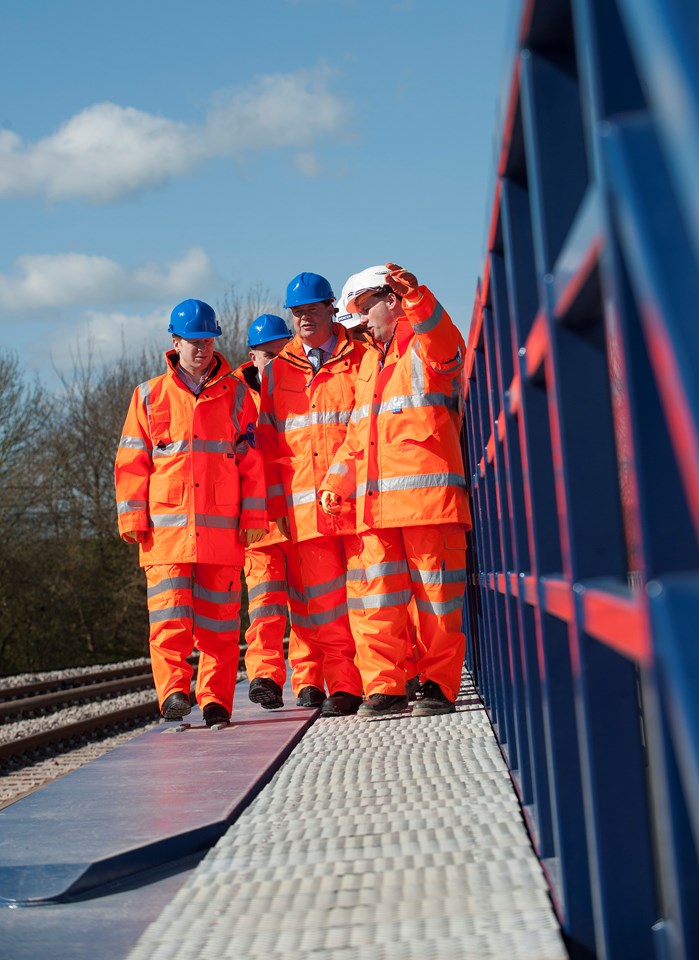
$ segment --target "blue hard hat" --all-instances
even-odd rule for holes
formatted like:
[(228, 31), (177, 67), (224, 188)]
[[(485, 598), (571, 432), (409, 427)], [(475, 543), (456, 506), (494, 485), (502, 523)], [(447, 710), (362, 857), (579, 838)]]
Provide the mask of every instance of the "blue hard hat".
[(285, 308), (289, 309), (295, 306), (329, 300), (334, 301), (335, 297), (328, 280), (318, 274), (305, 272), (296, 276), (287, 286)]
[(287, 326), (285, 321), (279, 316), (270, 314), (263, 314), (255, 319), (248, 330), (248, 348), (254, 348), (274, 340), (285, 338), (290, 339), (292, 335)]
[(222, 332), (214, 311), (210, 305), (198, 299), (187, 299), (176, 306), (171, 314), (168, 332), (186, 339), (203, 339), (221, 336)]

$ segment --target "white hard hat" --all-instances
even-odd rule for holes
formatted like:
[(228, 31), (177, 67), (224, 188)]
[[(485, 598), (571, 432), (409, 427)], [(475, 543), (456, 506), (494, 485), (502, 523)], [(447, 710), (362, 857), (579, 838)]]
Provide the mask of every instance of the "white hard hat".
[(355, 306), (355, 298), (365, 292), (372, 290), (378, 290), (386, 286), (385, 278), (389, 271), (384, 264), (366, 268), (366, 269), (349, 277), (343, 289), (343, 296), (348, 310), (352, 310)]
[(344, 325), (348, 330), (358, 326), (362, 323), (362, 316), (356, 313), (350, 313), (347, 308), (347, 290), (349, 282), (354, 278), (351, 276), (344, 286), (340, 297), (336, 303), (337, 312), (336, 316), (336, 320)]

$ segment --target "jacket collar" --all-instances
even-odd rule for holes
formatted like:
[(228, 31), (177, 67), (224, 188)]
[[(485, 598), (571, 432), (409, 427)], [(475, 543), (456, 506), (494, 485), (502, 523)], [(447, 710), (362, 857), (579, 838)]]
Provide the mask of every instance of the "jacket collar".
[[(206, 386), (210, 386), (221, 380), (225, 377), (230, 376), (232, 372), (227, 360), (222, 354), (214, 351), (213, 358), (213, 364), (211, 372), (206, 382)], [(176, 350), (172, 349), (165, 352), (165, 357), (167, 368), (167, 375), (174, 377), (179, 381), (179, 377), (176, 377), (176, 370), (179, 360), (179, 356)]]
[[(308, 359), (301, 339), (296, 335), (279, 353), (278, 357), (288, 362), (293, 366), (306, 371), (314, 372), (314, 368)], [(333, 322), (332, 329), (333, 334), (337, 336), (337, 340), (333, 353), (325, 362), (324, 366), (331, 364), (344, 357), (354, 349), (354, 342), (345, 327), (339, 323)]]

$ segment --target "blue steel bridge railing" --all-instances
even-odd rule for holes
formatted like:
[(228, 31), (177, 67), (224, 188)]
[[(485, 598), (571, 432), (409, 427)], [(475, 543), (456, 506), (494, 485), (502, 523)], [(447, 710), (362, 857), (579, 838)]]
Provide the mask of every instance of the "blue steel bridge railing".
[(473, 311), (465, 376), (465, 445), (474, 511), (469, 557), (467, 656), (508, 764), (572, 957), (697, 959), (699, 941), (699, 3), (683, 0), (533, 0), (523, 3), (501, 136), (487, 253)]

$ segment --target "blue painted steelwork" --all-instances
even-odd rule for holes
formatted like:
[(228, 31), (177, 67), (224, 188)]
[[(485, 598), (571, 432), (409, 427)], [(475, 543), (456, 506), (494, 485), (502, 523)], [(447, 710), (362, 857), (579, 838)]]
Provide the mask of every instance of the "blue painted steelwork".
[(485, 266), (476, 292), (465, 377), (466, 456), (470, 464), (474, 517), (469, 565), (467, 656), (506, 758), (573, 957), (687, 959), (699, 957), (699, 328), (699, 9), (692, 0), (528, 0), (523, 4), (505, 111)]

